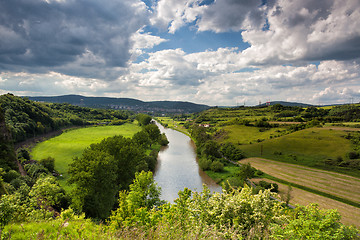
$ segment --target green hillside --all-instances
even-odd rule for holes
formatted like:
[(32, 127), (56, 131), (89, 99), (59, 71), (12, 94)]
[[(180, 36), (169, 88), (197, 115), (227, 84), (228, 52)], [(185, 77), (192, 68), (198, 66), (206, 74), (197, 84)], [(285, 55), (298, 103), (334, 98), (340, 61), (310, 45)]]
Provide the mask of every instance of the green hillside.
[(352, 151), (353, 147), (350, 140), (345, 138), (346, 134), (344, 131), (316, 128), (310, 128), (299, 131), (277, 138), (267, 140), (263, 142), (239, 146), (240, 149), (244, 151), (245, 155), (249, 157), (260, 157), (297, 164), (331, 170), (336, 170), (341, 172), (350, 173), (350, 171), (360, 177), (359, 170), (357, 169), (353, 171), (348, 168), (344, 169), (331, 166), (326, 164), (330, 159), (334, 160), (338, 158), (346, 159), (348, 153)]
[(50, 103), (35, 102), (28, 99), (15, 96), (11, 94), (0, 95), (0, 106), (3, 108), (6, 125), (7, 125), (11, 134), (12, 138), (15, 142), (20, 142), (32, 137), (70, 126), (82, 126), (99, 123), (122, 124), (132, 117), (133, 114), (128, 111), (96, 109), (81, 107), (63, 103), (58, 103), (54, 104)]

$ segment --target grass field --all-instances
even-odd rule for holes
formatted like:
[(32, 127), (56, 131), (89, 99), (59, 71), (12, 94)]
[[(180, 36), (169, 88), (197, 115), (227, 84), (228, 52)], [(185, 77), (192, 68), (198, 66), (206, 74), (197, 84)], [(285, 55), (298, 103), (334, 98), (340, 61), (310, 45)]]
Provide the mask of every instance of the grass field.
[(263, 131), (259, 131), (259, 128), (250, 126), (238, 125), (233, 125), (229, 126), (226, 126), (222, 128), (228, 133), (226, 138), (222, 141), (227, 142), (231, 142), (235, 144), (246, 144), (255, 143), (259, 140), (262, 140), (260, 141), (271, 139), (271, 138), (283, 135), (286, 131), (286, 128), (271, 128), (267, 130)]
[(265, 108), (241, 108), (235, 109), (217, 108), (213, 108), (206, 111), (202, 112), (201, 117), (205, 121), (202, 123), (220, 124), (226, 122), (235, 118), (244, 119), (251, 121), (257, 120), (265, 117), (269, 119), (273, 117), (274, 113)]
[(347, 153), (352, 150), (352, 146), (351, 142), (343, 137), (343, 136), (347, 134), (344, 130), (334, 130), (323, 128), (311, 128), (292, 133), (278, 138), (275, 138), (259, 143), (247, 145), (240, 145), (239, 148), (244, 151), (245, 155), (249, 157), (263, 157), (269, 159), (301, 165), (336, 171), (348, 174), (355, 176), (359, 176), (359, 171), (337, 168), (325, 164), (325, 159), (335, 159), (339, 157), (345, 158)]
[[(355, 225), (360, 230), (360, 209), (356, 207), (325, 197), (299, 189), (295, 187), (292, 187), (290, 204), (295, 205), (297, 204), (302, 205), (307, 205), (311, 203), (317, 203), (321, 209), (337, 209), (342, 217), (341, 222), (347, 225)], [(288, 189), (287, 185), (274, 181), (267, 179), (253, 179), (253, 182), (257, 183), (261, 180), (265, 180), (265, 181), (273, 183), (277, 183), (279, 187), (279, 194), (286, 194)]]
[(91, 144), (99, 142), (105, 138), (116, 135), (121, 135), (125, 137), (133, 137), (131, 136), (142, 129), (135, 123), (128, 123), (118, 126), (100, 126), (83, 128), (67, 131), (60, 135), (38, 144), (33, 148), (31, 154), (33, 159), (38, 160), (51, 156), (51, 157), (55, 158), (55, 168), (62, 176), (59, 180), (61, 185), (66, 188), (66, 181), (68, 178), (68, 166), (76, 156), (81, 156), (83, 150)]
[(250, 158), (239, 161), (241, 163), (250, 163), (254, 167), (274, 177), (304, 186), (313, 189), (339, 197), (358, 203), (360, 203), (360, 178), (353, 177), (346, 175), (322, 170), (280, 162), (258, 158)]

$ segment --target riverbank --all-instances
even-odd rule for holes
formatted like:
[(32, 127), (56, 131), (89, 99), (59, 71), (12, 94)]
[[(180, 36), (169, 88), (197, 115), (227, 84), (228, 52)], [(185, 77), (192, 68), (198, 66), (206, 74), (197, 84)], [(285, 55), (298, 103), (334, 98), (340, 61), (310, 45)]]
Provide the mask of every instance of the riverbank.
[(162, 190), (162, 199), (171, 202), (178, 197), (178, 192), (184, 190), (185, 187), (195, 191), (201, 191), (203, 187), (203, 184), (207, 185), (212, 192), (221, 192), (221, 187), (200, 169), (196, 157), (196, 151), (194, 143), (190, 137), (181, 132), (171, 128), (166, 128), (158, 122), (156, 122), (161, 132), (167, 136), (169, 143), (167, 147), (161, 149), (158, 155), (158, 163), (154, 174), (154, 178)]

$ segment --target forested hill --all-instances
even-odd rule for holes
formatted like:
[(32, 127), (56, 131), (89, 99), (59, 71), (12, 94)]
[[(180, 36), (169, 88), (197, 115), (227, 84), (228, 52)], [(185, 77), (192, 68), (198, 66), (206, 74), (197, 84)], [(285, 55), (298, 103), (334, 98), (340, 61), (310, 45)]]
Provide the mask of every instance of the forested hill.
[(71, 105), (66, 103), (44, 103), (32, 101), (26, 98), (15, 96), (11, 94), (0, 95), (0, 105), (8, 129), (14, 142), (20, 142), (32, 137), (66, 127), (77, 126), (82, 126), (90, 124), (104, 123), (118, 125), (131, 120), (134, 116), (131, 112), (124, 110), (118, 110), (96, 109)]
[(79, 106), (100, 108), (115, 109), (125, 109), (130, 110), (136, 112), (144, 112), (167, 113), (190, 113), (199, 112), (205, 110), (210, 107), (206, 105), (197, 104), (189, 102), (175, 101), (158, 101), (146, 102), (135, 99), (127, 98), (120, 98), (98, 97), (89, 97), (78, 95), (63, 95), (65, 96), (41, 97), (28, 97), (30, 100), (37, 101), (57, 103), (68, 103)]

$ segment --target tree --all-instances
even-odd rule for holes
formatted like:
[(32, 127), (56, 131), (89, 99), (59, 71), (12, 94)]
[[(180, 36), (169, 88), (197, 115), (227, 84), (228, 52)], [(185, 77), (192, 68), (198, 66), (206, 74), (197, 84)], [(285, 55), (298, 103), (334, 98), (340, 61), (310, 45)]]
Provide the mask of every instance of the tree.
[(243, 164), (239, 169), (238, 174), (237, 172), (238, 178), (239, 176), (241, 180), (246, 180), (254, 177), (255, 171), (255, 169), (251, 167), (250, 163), (246, 164)]
[(35, 198), (40, 206), (46, 209), (50, 206), (55, 208), (60, 211), (62, 207), (63, 208), (67, 207), (67, 200), (64, 189), (62, 189), (62, 188), (53, 176), (48, 176), (41, 178), (38, 179), (32, 188), (29, 194), (29, 196)]
[(74, 199), (73, 198), (74, 209), (85, 212), (87, 216), (99, 218), (103, 219), (108, 217), (109, 213), (115, 202), (116, 194), (119, 190), (124, 190), (128, 188), (135, 176), (135, 173), (144, 170), (148, 170), (147, 157), (144, 148), (137, 144), (134, 140), (120, 136), (108, 137), (98, 144), (92, 144), (89, 148), (84, 151), (82, 156), (74, 159), (73, 163), (70, 166), (69, 172), (71, 176), (69, 182), (75, 184), (75, 189), (73, 193)]
[(144, 131), (142, 131), (135, 133), (132, 139), (138, 144), (144, 147), (145, 148), (149, 147), (151, 144), (151, 140), (149, 136), (148, 132), (143, 130)]
[(168, 145), (169, 142), (165, 134), (166, 133), (162, 133), (160, 137), (159, 141), (158, 141), (161, 146), (164, 146)]
[(154, 181), (152, 172), (147, 172), (143, 171), (135, 174), (135, 178), (132, 184), (129, 186), (130, 190), (127, 199), (130, 207), (134, 209), (144, 207), (148, 209), (152, 209), (154, 207), (159, 206), (163, 203), (160, 199), (161, 188), (157, 186), (157, 185)]
[(154, 225), (157, 221), (157, 217), (154, 217), (152, 210), (156, 207), (158, 207), (164, 203), (164, 202), (160, 200), (160, 196), (161, 190), (154, 181), (153, 177), (152, 172), (147, 172), (143, 171), (139, 173), (136, 173), (135, 178), (133, 182), (130, 186), (130, 192), (120, 191), (118, 200), (119, 206), (116, 211), (114, 211), (110, 217), (110, 227), (117, 228), (123, 226), (150, 225), (150, 226)]
[(117, 177), (117, 166), (114, 161), (114, 157), (108, 153), (90, 148), (86, 148), (81, 157), (73, 159), (75, 160), (70, 164), (69, 171), (70, 175), (69, 183), (75, 184), (75, 187), (72, 193), (73, 205), (76, 210), (80, 212), (83, 212), (89, 217), (104, 219), (108, 217), (115, 202), (115, 196), (119, 189), (116, 181)]
[(149, 135), (150, 138), (152, 142), (157, 142), (160, 138), (161, 136), (159, 128), (154, 124), (149, 124), (144, 127), (144, 131), (146, 131)]
[(212, 156), (216, 158), (222, 157), (219, 151), (219, 145), (216, 141), (212, 140), (210, 140), (206, 142), (202, 148), (202, 153), (203, 155)]
[(55, 159), (51, 157), (50, 157), (43, 159), (39, 160), (39, 163), (49, 170), (49, 172), (53, 172), (54, 171), (55, 163)]
[(210, 166), (210, 169), (215, 172), (219, 172), (223, 171), (224, 167), (224, 164), (219, 161), (220, 160), (216, 160), (212, 162)]
[(136, 117), (136, 121), (137, 119), (140, 125), (141, 126), (145, 126), (149, 124), (150, 124), (151, 120), (152, 120), (151, 116), (150, 116), (146, 114), (138, 114)]

